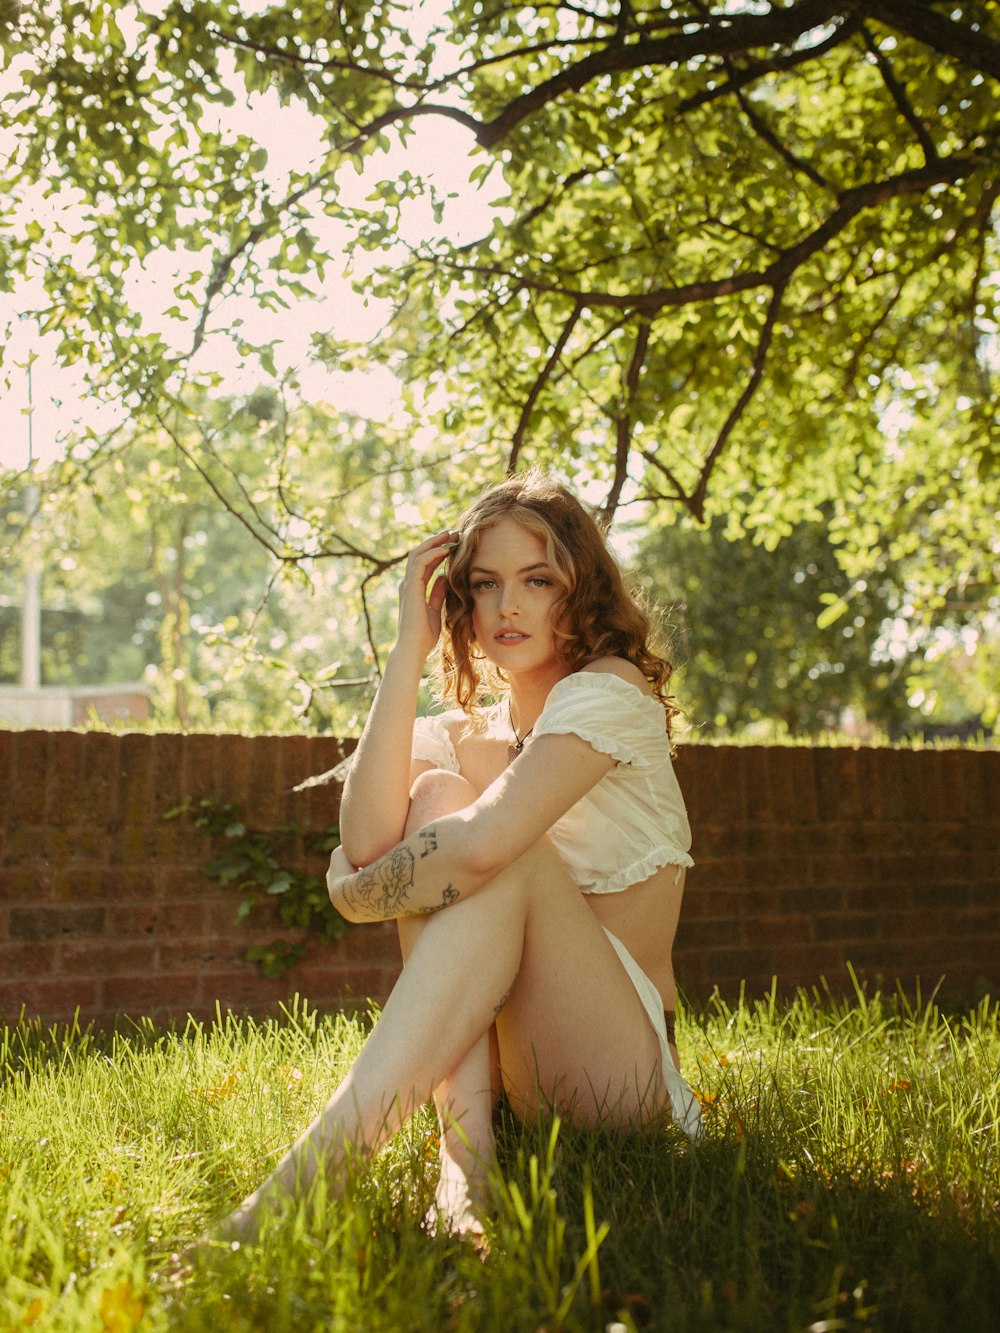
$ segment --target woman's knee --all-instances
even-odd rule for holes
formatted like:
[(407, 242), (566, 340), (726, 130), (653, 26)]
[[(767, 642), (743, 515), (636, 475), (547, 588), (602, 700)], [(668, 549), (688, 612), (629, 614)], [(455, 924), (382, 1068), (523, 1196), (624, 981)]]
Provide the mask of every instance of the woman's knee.
[(460, 775), (440, 769), (431, 769), (417, 776), (410, 790), (410, 804), (406, 827), (409, 832), (426, 824), (430, 819), (464, 809), (476, 800), (477, 794), (469, 782)]

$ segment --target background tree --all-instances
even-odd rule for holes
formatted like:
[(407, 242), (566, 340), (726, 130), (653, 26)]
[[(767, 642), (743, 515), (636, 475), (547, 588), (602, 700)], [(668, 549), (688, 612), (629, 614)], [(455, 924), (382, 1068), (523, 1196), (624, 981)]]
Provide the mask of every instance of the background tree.
[[(303, 527), (317, 522), (315, 509), (333, 506), (348, 531), (353, 513), (388, 523), (401, 497), (386, 480), (377, 514), (372, 482), (357, 496), (347, 476), (359, 456), (376, 471), (378, 447), (364, 422), (335, 418), (318, 406), (292, 424), (279, 396), (265, 390), (245, 400), (205, 399), (145, 433), (123, 431), (115, 449), (50, 468), (40, 510), (27, 531), (16, 491), (6, 497), (1, 515), (15, 538), (0, 578), (0, 680), (15, 681), (19, 672), (19, 599), (25, 560), (44, 568), (42, 658), (44, 684), (73, 684), (144, 679), (151, 688), (155, 719), (169, 725), (282, 729), (303, 724), (351, 732), (378, 677), (371, 645), (384, 646), (392, 635), (392, 607), (370, 596), (361, 563), (289, 556), (292, 514), (301, 506)], [(340, 448), (300, 450), (303, 433), (333, 441), (340, 432)], [(416, 523), (426, 519), (423, 510), (407, 501)], [(238, 473), (239, 496), (225, 494)]]
[[(771, 551), (748, 536), (727, 536), (722, 522), (714, 519), (707, 529), (660, 528), (640, 543), (637, 560), (641, 583), (657, 603), (670, 609), (667, 628), (677, 673), (676, 686), (690, 735), (712, 737), (734, 734), (810, 736), (859, 724), (883, 732), (920, 724), (907, 702), (911, 652), (889, 652), (892, 625), (906, 591), (889, 576), (879, 585), (854, 586), (837, 562), (836, 553), (823, 524), (799, 524)], [(824, 610), (841, 600), (850, 602), (850, 615), (824, 620)]]
[[(592, 489), (608, 517), (644, 502), (646, 515), (680, 511), (701, 523), (721, 512), (770, 548), (802, 522), (827, 522), (851, 579), (906, 563), (912, 616), (934, 626), (947, 606), (981, 622), (995, 593), (998, 236), (1000, 17), (988, 0), (791, 0), (775, 5), (589, 1), (519, 6), (451, 0), (428, 29), (415, 9), (369, 0), (298, 0), (246, 12), (233, 0), (175, 0), (139, 7), (53, 0), (20, 10), (6, 37), (8, 155), (0, 173), (9, 212), (0, 242), (7, 285), (30, 273), (42, 295), (24, 302), (61, 340), (62, 356), (89, 361), (96, 390), (120, 397), (141, 427), (193, 408), (184, 378), (205, 381), (204, 350), (222, 336), (274, 371), (274, 338), (241, 325), (244, 297), (267, 310), (308, 301), (346, 255), (358, 287), (391, 315), (372, 343), (319, 335), (315, 353), (342, 367), (391, 366), (403, 382), (406, 423), (351, 460), (353, 478), (457, 503), (506, 469), (545, 460)], [(358, 563), (363, 578), (392, 566), (406, 535), (368, 516), (347, 542), (341, 517), (314, 503), (300, 510), (279, 494), (268, 537), (232, 458), (191, 452), (225, 503), (284, 562), (329, 556)], [(412, 145), (427, 124), (462, 129), (479, 156), (472, 175), (495, 191), (493, 223), (474, 239), (457, 238), (451, 200), (410, 159), (401, 170), (389, 150)], [(243, 90), (309, 111), (324, 128), (296, 166), (276, 176), (253, 136), (235, 129), (225, 110)], [(139, 266), (164, 263), (174, 271), (173, 311), (150, 321), (131, 298)], [(425, 207), (440, 221), (413, 241), (411, 219)], [(38, 200), (48, 192), (58, 204), (48, 226), (38, 220)], [(350, 187), (363, 168), (366, 198)]]

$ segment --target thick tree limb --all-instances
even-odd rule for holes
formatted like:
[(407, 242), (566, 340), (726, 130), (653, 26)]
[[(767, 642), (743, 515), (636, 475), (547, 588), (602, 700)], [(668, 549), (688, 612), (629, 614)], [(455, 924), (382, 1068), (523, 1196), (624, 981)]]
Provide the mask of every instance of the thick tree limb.
[(853, 7), (840, 0), (802, 0), (797, 4), (759, 14), (738, 14), (727, 18), (717, 15), (696, 32), (683, 32), (662, 38), (642, 38), (633, 42), (609, 45), (588, 55), (513, 100), (494, 119), (482, 125), (476, 137), (483, 147), (493, 147), (505, 140), (517, 125), (547, 104), (570, 92), (578, 92), (601, 76), (632, 71), (648, 66), (666, 67), (709, 55), (733, 55), (764, 47), (787, 46), (811, 30), (841, 18)]
[[(922, 167), (844, 190), (839, 194), (837, 205), (818, 226), (783, 251), (772, 263), (761, 269), (750, 269), (723, 277), (649, 291), (620, 293), (580, 289), (521, 275), (511, 279), (524, 289), (561, 295), (591, 309), (614, 308), (650, 315), (666, 308), (678, 308), (764, 287), (784, 286), (792, 274), (845, 228), (859, 213), (911, 194), (918, 194), (935, 184), (947, 184), (961, 179), (984, 165), (984, 160), (975, 154), (961, 155), (956, 154)], [(461, 272), (493, 277), (506, 276), (498, 266), (454, 265)]]
[(748, 86), (771, 74), (786, 72), (803, 64), (814, 62), (831, 50), (842, 45), (860, 29), (860, 21), (855, 15), (850, 15), (826, 37), (814, 46), (798, 47), (793, 51), (763, 60), (749, 62), (733, 70), (730, 77), (716, 86), (692, 95), (678, 103), (675, 114), (682, 117), (690, 112)]
[(871, 3), (855, 3), (851, 8), (887, 28), (903, 34), (943, 55), (954, 58), (966, 66), (1000, 79), (1000, 42), (983, 33), (953, 19), (936, 9), (926, 0), (875, 0)]

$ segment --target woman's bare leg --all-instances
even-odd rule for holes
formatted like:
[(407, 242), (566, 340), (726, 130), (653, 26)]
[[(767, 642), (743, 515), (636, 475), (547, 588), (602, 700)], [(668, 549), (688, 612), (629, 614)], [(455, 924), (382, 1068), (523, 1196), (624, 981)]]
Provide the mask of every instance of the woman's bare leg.
[(285, 1204), (323, 1169), (335, 1193), (350, 1150), (369, 1156), (451, 1076), (496, 1020), (506, 1085), (516, 1107), (532, 1115), (539, 1103), (554, 1106), (583, 1124), (607, 1118), (620, 1125), (668, 1106), (662, 1081), (659, 1044), (638, 997), (608, 939), (545, 838), (481, 891), (425, 919), (404, 969), (360, 1055), (319, 1116), (288, 1151), (270, 1177), (228, 1218), (220, 1233), (230, 1239), (255, 1236), (262, 1215)]
[[(491, 1025), (489, 1032), (480, 1037), (433, 1093), (440, 1126), (440, 1173), (435, 1195), (435, 1210), (450, 1231), (463, 1234), (482, 1233), (481, 1219), (488, 1206), (488, 1174), (495, 1161), (493, 1115), (500, 1086), (499, 1059), (495, 1025)], [(422, 776), (414, 785), (405, 833), (409, 834), (436, 818), (464, 808), (476, 799), (475, 789), (459, 776), (435, 770)], [(402, 955), (405, 963), (427, 920), (420, 917), (408, 917), (397, 921)]]

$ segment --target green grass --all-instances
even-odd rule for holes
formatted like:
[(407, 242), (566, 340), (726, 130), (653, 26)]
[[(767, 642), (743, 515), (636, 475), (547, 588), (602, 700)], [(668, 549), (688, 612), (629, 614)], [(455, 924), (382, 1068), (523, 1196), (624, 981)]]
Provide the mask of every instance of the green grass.
[(427, 1112), (399, 1136), (372, 1169), (355, 1173), (346, 1198), (328, 1201), (320, 1190), (254, 1248), (230, 1253), (182, 1278), (171, 1275), (167, 1256), (248, 1191), (315, 1112), (363, 1040), (364, 1022), (350, 1016), (320, 1017), (298, 1004), (278, 1023), (235, 1022), (160, 1032), (146, 1023), (114, 1036), (22, 1025), (0, 1031), (0, 1328), (111, 1333), (146, 1330), (601, 1330), (616, 1322), (626, 1329), (708, 1330), (994, 1330), (1000, 1301), (1000, 1014), (988, 998), (965, 1014), (860, 991), (849, 1003), (816, 994), (682, 1014), (681, 1053), (707, 1108), (707, 1137), (691, 1146), (676, 1132), (582, 1134), (557, 1125), (499, 1125), (504, 1177), (497, 1181), (497, 1215), (486, 1259), (458, 1241), (425, 1236), (420, 1224), (433, 1188), (434, 1136)]

